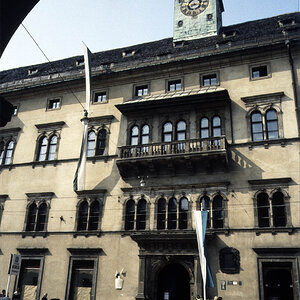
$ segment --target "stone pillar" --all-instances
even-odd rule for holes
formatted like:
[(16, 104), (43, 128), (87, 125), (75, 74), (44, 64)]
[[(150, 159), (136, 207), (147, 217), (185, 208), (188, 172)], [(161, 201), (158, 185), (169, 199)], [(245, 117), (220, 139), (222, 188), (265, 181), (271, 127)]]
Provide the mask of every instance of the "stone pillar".
[(139, 276), (138, 289), (138, 293), (135, 299), (138, 300), (145, 300), (144, 289), (145, 291), (145, 260), (146, 260), (145, 256), (141, 255), (139, 255)]
[(194, 296), (197, 296), (199, 294), (202, 298), (203, 293), (203, 289), (202, 278), (200, 266), (199, 262), (199, 258), (198, 256), (194, 256), (194, 273), (195, 279), (194, 292)]

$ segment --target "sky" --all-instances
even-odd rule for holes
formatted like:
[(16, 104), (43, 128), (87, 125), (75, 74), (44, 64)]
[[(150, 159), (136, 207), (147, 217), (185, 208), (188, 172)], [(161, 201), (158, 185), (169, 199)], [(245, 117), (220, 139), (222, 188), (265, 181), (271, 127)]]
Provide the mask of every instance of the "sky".
[[(112, 49), (173, 37), (173, 28), (174, 0), (49, 0), (40, 0), (22, 23), (34, 38), (48, 58), (52, 61), (83, 54), (82, 40), (89, 47), (92, 52), (97, 52)], [(223, 26), (230, 25), (292, 12), (299, 11), (300, 0), (223, 0), (225, 11), (223, 15)], [(46, 59), (21, 25), (15, 33), (0, 59), (0, 71), (13, 68), (47, 62)]]

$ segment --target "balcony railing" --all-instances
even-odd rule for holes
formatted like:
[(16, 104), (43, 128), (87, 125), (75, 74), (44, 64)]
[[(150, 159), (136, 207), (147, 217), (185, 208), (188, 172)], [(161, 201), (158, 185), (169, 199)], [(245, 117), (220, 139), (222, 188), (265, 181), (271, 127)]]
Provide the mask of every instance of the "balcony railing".
[(200, 139), (195, 139), (179, 141), (172, 142), (166, 143), (167, 142), (156, 143), (144, 145), (139, 145), (123, 146), (119, 148), (120, 152), (120, 158), (124, 159), (148, 157), (157, 157), (175, 155), (190, 154), (195, 154), (219, 152), (221, 150), (226, 150), (226, 139), (224, 135), (219, 137), (215, 137)]

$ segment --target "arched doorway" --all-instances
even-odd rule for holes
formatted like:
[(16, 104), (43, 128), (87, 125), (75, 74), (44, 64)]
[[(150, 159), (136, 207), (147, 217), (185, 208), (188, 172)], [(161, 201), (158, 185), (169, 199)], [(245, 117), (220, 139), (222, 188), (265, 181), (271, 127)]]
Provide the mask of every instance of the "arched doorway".
[(182, 265), (175, 263), (165, 266), (159, 273), (157, 279), (157, 300), (190, 300), (190, 278), (189, 274), (185, 268)]

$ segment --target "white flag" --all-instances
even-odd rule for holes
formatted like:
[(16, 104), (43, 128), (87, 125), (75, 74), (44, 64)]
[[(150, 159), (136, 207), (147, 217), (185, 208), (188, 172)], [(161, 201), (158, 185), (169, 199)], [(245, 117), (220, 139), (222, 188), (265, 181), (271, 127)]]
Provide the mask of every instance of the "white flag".
[(73, 187), (74, 191), (78, 191), (85, 190), (86, 168), (87, 147), (88, 137), (88, 116), (91, 98), (91, 69), (90, 60), (91, 52), (84, 43), (84, 60), (85, 64), (86, 92), (86, 105), (85, 116), (82, 120), (83, 126), (83, 134), (80, 155), (73, 183)]
[(207, 211), (194, 211), (195, 220), (196, 224), (196, 231), (198, 247), (201, 270), (203, 282), (203, 296), (204, 300), (206, 300), (206, 285), (207, 269), (207, 265), (204, 248), (205, 234), (206, 230), (207, 218)]

